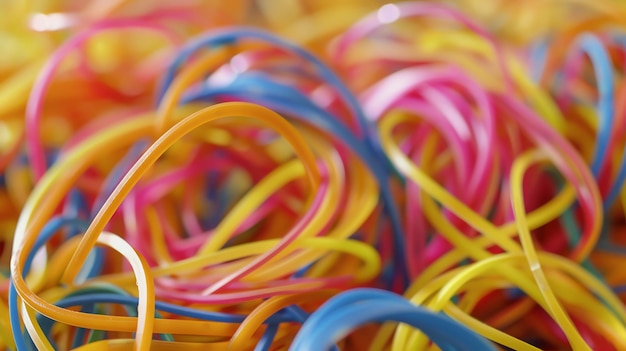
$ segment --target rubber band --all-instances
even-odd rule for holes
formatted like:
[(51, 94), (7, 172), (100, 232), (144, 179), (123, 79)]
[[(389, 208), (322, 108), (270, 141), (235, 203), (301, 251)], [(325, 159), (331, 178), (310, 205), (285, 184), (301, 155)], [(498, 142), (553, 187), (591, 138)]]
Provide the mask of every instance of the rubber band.
[(176, 41), (172, 37), (170, 33), (164, 31), (164, 29), (156, 25), (134, 21), (118, 21), (116, 22), (104, 23), (95, 26), (89, 31), (83, 32), (72, 40), (66, 42), (46, 64), (34, 85), (30, 94), (29, 103), (26, 110), (26, 116), (27, 126), (26, 131), (30, 154), (29, 154), (36, 179), (41, 177), (46, 167), (42, 151), (43, 147), (39, 137), (39, 122), (42, 111), (42, 99), (45, 94), (53, 73), (61, 63), (64, 57), (95, 34), (102, 31), (118, 28), (136, 28), (152, 30), (159, 32), (164, 32), (163, 34), (171, 40)]
[[(172, 129), (168, 134), (164, 134), (162, 141), (157, 141), (127, 174), (121, 183), (130, 186), (137, 181), (132, 178), (135, 172), (139, 172), (144, 163), (148, 166), (155, 161), (162, 151), (159, 149), (164, 149), (171, 145), (167, 138), (181, 138), (176, 133), (185, 133), (185, 129), (186, 131), (205, 123), (225, 117), (222, 114), (229, 112), (223, 112), (216, 108), (216, 109), (205, 110), (207, 115), (211, 116), (205, 122), (201, 119), (205, 116), (202, 112), (191, 116), (188, 120), (184, 120)], [(311, 190), (315, 192), (318, 182), (317, 178), (316, 167), (312, 165), (313, 156), (303, 144), (292, 136), (294, 132), (290, 131), (287, 124), (283, 124), (282, 126), (276, 125), (276, 127), (283, 131), (305, 163), (308, 174)], [(252, 108), (252, 105), (239, 105), (240, 110), (236, 112), (230, 112), (231, 115), (253, 115), (258, 113), (259, 117), (271, 122), (278, 121), (274, 115), (268, 114), (264, 110)], [(72, 267), (80, 266), (86, 255), (81, 256), (76, 256), (69, 262), (68, 266), (69, 270), (65, 273), (65, 280), (69, 283), (76, 274)], [(94, 220), (94, 223), (101, 223), (111, 217), (103, 209), (108, 209), (109, 206), (116, 207), (120, 205), (113, 200), (108, 200), (103, 206), (101, 210)], [(101, 231), (102, 224), (95, 224), (86, 231), (85, 238), (90, 238), (95, 233)], [(124, 192), (129, 192), (123, 188), (119, 188), (114, 191), (114, 196), (123, 196)], [(82, 247), (86, 247), (90, 246), (86, 240)], [(228, 111), (228, 105), (223, 105), (223, 110)], [(266, 113), (265, 117), (261, 112)], [(149, 159), (147, 155), (152, 156)]]
[[(499, 57), (498, 63), (499, 67), (502, 71), (507, 87), (511, 86), (510, 76), (504, 65), (504, 60), (501, 53), (494, 40), (488, 33), (461, 14), (449, 8), (432, 4), (424, 4), (407, 2), (399, 5), (393, 4), (386, 5), (381, 8), (378, 13), (371, 15), (355, 25), (350, 32), (342, 37), (341, 42), (337, 45), (337, 49), (334, 59), (338, 59), (345, 51), (348, 43), (365, 36), (374, 29), (382, 24), (390, 23), (405, 17), (412, 17), (430, 15), (436, 15), (444, 17), (448, 17), (463, 24), (483, 37), (494, 46), (496, 55)], [(396, 14), (388, 19), (383, 15), (385, 10)]]
[[(327, 323), (322, 325), (317, 324), (333, 303), (337, 303), (343, 299), (356, 300), (359, 297), (363, 300), (373, 302), (377, 300), (376, 295), (383, 293), (372, 290), (362, 289), (339, 295), (332, 299), (315, 314), (310, 317), (303, 327), (302, 335), (306, 335), (307, 328), (317, 328), (316, 333), (323, 335), (333, 334), (330, 338), (336, 338), (349, 332), (355, 326), (364, 321), (379, 321), (388, 318), (395, 319), (399, 322), (405, 322), (430, 332), (433, 337), (438, 339), (444, 337), (444, 335), (434, 333), (441, 333), (444, 328), (433, 328), (431, 324), (442, 323), (446, 324), (449, 331), (453, 330), (464, 341), (447, 339), (449, 343), (453, 342), (454, 348), (465, 349), (482, 349), (486, 350), (493, 349), (490, 345), (479, 339), (471, 337), (462, 326), (451, 323), (449, 319), (439, 315), (429, 313), (407, 303), (402, 298), (386, 300), (378, 296), (379, 304), (383, 301), (388, 304), (386, 309), (376, 310), (371, 310), (356, 317), (358, 310), (364, 311), (360, 305), (348, 305), (342, 301), (344, 313), (338, 314), (333, 312), (332, 317), (338, 319), (343, 317), (344, 321), (351, 316), (351, 320), (346, 323), (342, 329), (328, 330), (331, 324)], [(321, 338), (311, 338), (306, 339), (298, 334), (290, 349), (312, 350), (317, 349), (327, 349), (329, 345)], [(400, 305), (413, 311), (403, 314)], [(424, 319), (428, 318), (429, 323), (423, 320), (418, 322), (417, 315)], [(321, 325), (326, 328), (320, 330)]]
[[(384, 138), (385, 133), (384, 135), (383, 133), (383, 143), (387, 143), (386, 142)], [(432, 186), (428, 185), (430, 186), (426, 187), (428, 189), (432, 188)], [(384, 131), (384, 126), (383, 129)], [(465, 244), (464, 246), (466, 246)]]
[(211, 4), (166, 2), (157, 4), (137, 1), (100, 2), (76, 8), (62, 2), (8, 4), (1, 18), (0, 106), (0, 349), (249, 350), (465, 350), (520, 349), (620, 350), (626, 348), (626, 310), (623, 300), (625, 246), (625, 112), (623, 6), (612, 0), (555, 2), (548, 10), (537, 12), (534, 3), (459, 1), (453, 8), (444, 4), (312, 1)]
[[(288, 50), (305, 60), (313, 64), (320, 76), (335, 87), (339, 95), (345, 102), (354, 115), (360, 130), (357, 135), (362, 134), (368, 129), (368, 123), (355, 98), (330, 70), (324, 66), (321, 62), (309, 53), (291, 44), (265, 33), (244, 29), (236, 31), (216, 34), (205, 38), (200, 38), (185, 48), (168, 71), (165, 80), (166, 86), (171, 81), (176, 68), (191, 55), (202, 47), (232, 42), (241, 37), (255, 38), (272, 43)], [(381, 194), (385, 203), (385, 208), (391, 218), (394, 231), (395, 251), (400, 254), (395, 256), (402, 273), (404, 270), (404, 258), (400, 249), (403, 245), (398, 216), (388, 188), (386, 171), (379, 166), (380, 162), (377, 158), (379, 154), (377, 141), (372, 141), (370, 132), (366, 132), (370, 137), (366, 138), (364, 147), (367, 153), (375, 155), (374, 159), (369, 165), (381, 184)], [(161, 91), (160, 97), (164, 95)]]

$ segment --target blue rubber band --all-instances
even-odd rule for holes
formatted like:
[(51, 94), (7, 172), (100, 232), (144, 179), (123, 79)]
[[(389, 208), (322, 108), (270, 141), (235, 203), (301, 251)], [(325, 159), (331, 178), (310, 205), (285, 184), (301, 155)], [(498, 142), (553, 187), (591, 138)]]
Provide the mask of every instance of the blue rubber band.
[(497, 350), (492, 344), (463, 325), (442, 314), (438, 314), (424, 308), (413, 305), (403, 297), (387, 291), (367, 288), (360, 288), (344, 292), (334, 297), (312, 314), (297, 334), (289, 350), (307, 351), (324, 350), (356, 328), (367, 323), (393, 321), (404, 323), (420, 329), (435, 343), (442, 349), (460, 351)]

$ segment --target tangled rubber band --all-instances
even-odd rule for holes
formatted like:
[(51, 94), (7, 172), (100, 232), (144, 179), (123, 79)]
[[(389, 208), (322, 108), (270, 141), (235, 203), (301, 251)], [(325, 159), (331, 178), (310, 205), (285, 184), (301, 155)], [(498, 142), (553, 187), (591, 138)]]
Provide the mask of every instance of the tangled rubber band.
[(10, 1), (0, 7), (0, 46), (6, 54), (0, 61), (0, 350), (562, 350), (626, 350), (625, 273), (620, 269), (626, 256), (626, 118), (624, 7), (619, 1), (553, 0), (549, 6), (534, 0), (524, 2), (457, 0), (452, 6), (437, 2), (305, 1), (160, 2), (95, 0), (87, 4)]

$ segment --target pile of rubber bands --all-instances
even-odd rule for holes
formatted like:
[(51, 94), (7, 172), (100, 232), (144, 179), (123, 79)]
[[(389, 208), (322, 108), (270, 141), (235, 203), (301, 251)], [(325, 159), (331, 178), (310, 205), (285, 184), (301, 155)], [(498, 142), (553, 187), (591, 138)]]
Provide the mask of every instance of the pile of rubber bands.
[(160, 1), (138, 0), (6, 0), (0, 2), (0, 210), (0, 350), (432, 350), (455, 351), (500, 350), (626, 350), (626, 33), (626, 5), (618, 0), (484, 0), (382, 2), (350, 0)]

